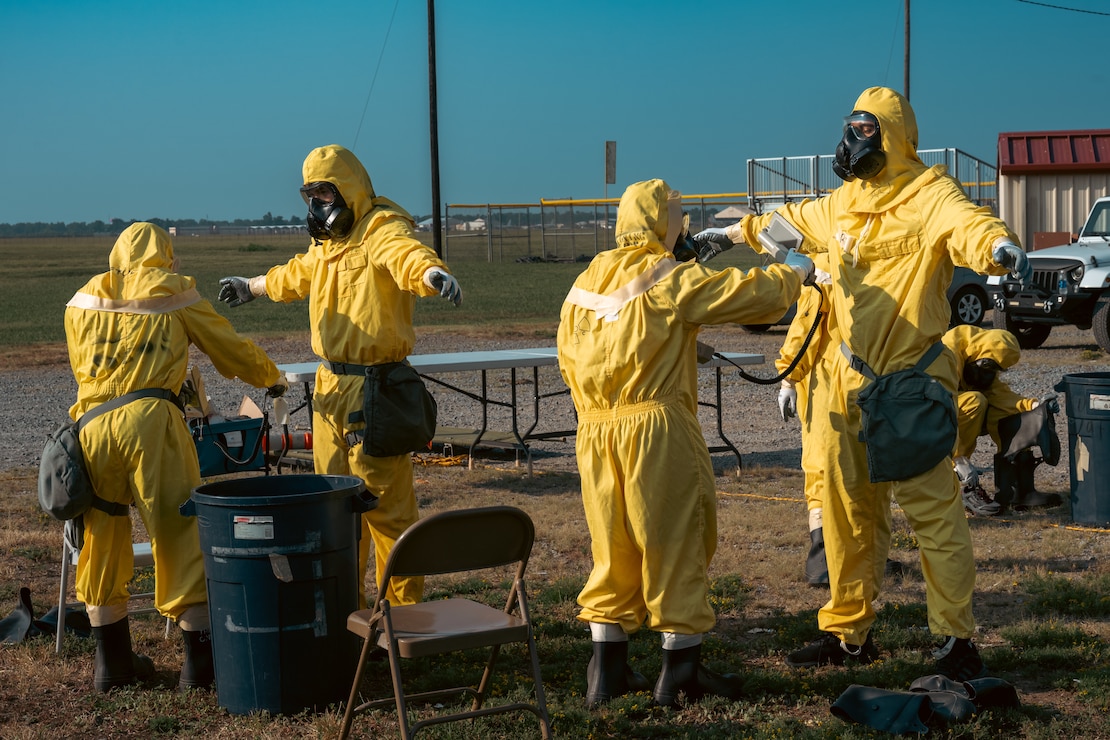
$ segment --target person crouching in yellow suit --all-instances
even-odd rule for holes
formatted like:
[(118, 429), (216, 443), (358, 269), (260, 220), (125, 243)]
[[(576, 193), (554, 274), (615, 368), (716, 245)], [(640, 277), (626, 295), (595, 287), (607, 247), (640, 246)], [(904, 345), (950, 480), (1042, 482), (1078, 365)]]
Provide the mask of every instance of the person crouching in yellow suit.
[[(1040, 493), (1033, 486), (1033, 474), (1036, 464), (1031, 450), (1022, 450), (1011, 461), (1003, 453), (999, 424), (1003, 419), (1032, 410), (1045, 403), (1049, 412), (1058, 413), (1061, 407), (1053, 394), (1043, 399), (1021, 396), (998, 376), (1020, 361), (1020, 346), (1016, 337), (1008, 331), (964, 325), (952, 328), (941, 339), (956, 357), (959, 382), (957, 399), (958, 435), (953, 466), (961, 482), (965, 509), (975, 515), (990, 516), (1001, 514), (1010, 506), (1019, 509), (1057, 506), (1062, 503), (1060, 495)], [(992, 500), (979, 483), (978, 470), (970, 461), (980, 436), (990, 435), (997, 451), (994, 457), (994, 478), (998, 490)]]
[(585, 514), (592, 541), (593, 570), (578, 598), (580, 620), (590, 625), (594, 651), (587, 667), (587, 704), (591, 707), (632, 690), (647, 689), (647, 682), (627, 665), (627, 637), (645, 625), (662, 636), (663, 664), (652, 696), (658, 705), (675, 706), (681, 691), (692, 702), (709, 693), (738, 699), (741, 686), (736, 676), (715, 673), (699, 663), (702, 639), (715, 623), (707, 573), (717, 542), (715, 482), (711, 459), (697, 417), (696, 337), (702, 325), (727, 323), (756, 324), (776, 321), (797, 298), (803, 279), (813, 279), (813, 262), (796, 254), (792, 262), (744, 272), (734, 267), (716, 271), (694, 261), (678, 262), (674, 253), (685, 237), (680, 195), (659, 179), (631, 184), (622, 196), (616, 219), (617, 248), (597, 254), (568, 294), (562, 307), (557, 342), (561, 373), (570, 390), (578, 416), (576, 450)]

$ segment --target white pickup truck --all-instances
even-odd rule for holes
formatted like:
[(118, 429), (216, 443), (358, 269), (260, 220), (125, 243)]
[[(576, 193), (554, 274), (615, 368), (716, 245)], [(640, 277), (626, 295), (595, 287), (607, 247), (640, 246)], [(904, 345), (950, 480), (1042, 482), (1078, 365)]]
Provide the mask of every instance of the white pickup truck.
[(1110, 352), (1110, 196), (1096, 200), (1076, 242), (1066, 245), (1037, 250), (1027, 253), (1033, 269), (1033, 284), (1024, 290), (1010, 275), (992, 276), (988, 280), (994, 303), (993, 323), (996, 328), (1005, 329), (1015, 334), (1022, 348), (1040, 347), (1049, 336), (1053, 326), (1074, 325), (1082, 329), (1092, 329), (1096, 341), (1103, 351)]

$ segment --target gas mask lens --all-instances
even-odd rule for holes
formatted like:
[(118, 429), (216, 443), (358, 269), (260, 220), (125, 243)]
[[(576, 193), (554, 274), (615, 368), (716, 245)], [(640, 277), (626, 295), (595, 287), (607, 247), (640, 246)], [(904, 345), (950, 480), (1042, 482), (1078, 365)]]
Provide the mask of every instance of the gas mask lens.
[(862, 141), (870, 138), (878, 132), (879, 128), (877, 119), (873, 115), (866, 113), (858, 113), (845, 117), (845, 133), (850, 129), (857, 139)]
[(333, 203), (336, 199), (338, 192), (332, 183), (324, 181), (325, 182), (316, 182), (307, 184), (300, 189), (301, 194), (306, 204), (311, 205), (311, 200), (315, 200), (320, 203), (327, 204)]

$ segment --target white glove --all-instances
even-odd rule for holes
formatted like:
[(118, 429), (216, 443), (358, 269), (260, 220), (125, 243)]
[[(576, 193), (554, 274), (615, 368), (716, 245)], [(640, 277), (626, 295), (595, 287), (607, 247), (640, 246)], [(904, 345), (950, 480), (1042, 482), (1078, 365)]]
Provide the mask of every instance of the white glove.
[(832, 281), (831, 274), (823, 270), (815, 269), (815, 276), (814, 283), (821, 285), (831, 285)]
[(778, 397), (778, 404), (781, 416), (784, 422), (797, 415), (797, 393), (794, 382), (789, 380), (783, 380), (781, 386)]
[(439, 291), (441, 297), (448, 299), (456, 306), (460, 306), (462, 299), (462, 293), (460, 284), (455, 277), (439, 268), (432, 267), (428, 269), (423, 277), (423, 282), (430, 287)]
[(784, 264), (794, 269), (801, 279), (804, 285), (812, 285), (815, 280), (816, 274), (815, 266), (812, 260), (807, 256), (792, 249), (787, 252)]
[(289, 382), (285, 374), (286, 373), (280, 373), (277, 382), (272, 385), (267, 389), (266, 394), (269, 397), (276, 399), (284, 395), (289, 390)]
[(221, 278), (219, 282), (221, 287), (218, 296), (218, 300), (225, 302), (231, 307), (235, 307), (251, 301), (265, 293), (265, 275), (260, 275), (249, 279), (241, 277), (229, 277)]
[(978, 483), (978, 469), (973, 466), (967, 457), (957, 457), (954, 461), (954, 469), (962, 485), (966, 487), (975, 487)]
[(1024, 251), (1018, 246), (1007, 240), (1002, 240), (995, 247), (993, 253), (993, 259), (1000, 265), (1008, 269), (1012, 277), (1019, 280), (1023, 288), (1029, 287), (1032, 283), (1033, 269)]

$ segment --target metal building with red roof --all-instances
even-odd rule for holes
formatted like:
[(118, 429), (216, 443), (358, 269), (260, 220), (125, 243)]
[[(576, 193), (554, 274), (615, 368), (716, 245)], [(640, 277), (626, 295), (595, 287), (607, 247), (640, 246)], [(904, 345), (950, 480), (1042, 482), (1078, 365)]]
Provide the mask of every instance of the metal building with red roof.
[(1110, 129), (999, 133), (998, 141), (998, 181), (999, 215), (1017, 233), (1027, 250), (1068, 243), (1083, 224), (1095, 199), (1110, 194)]

